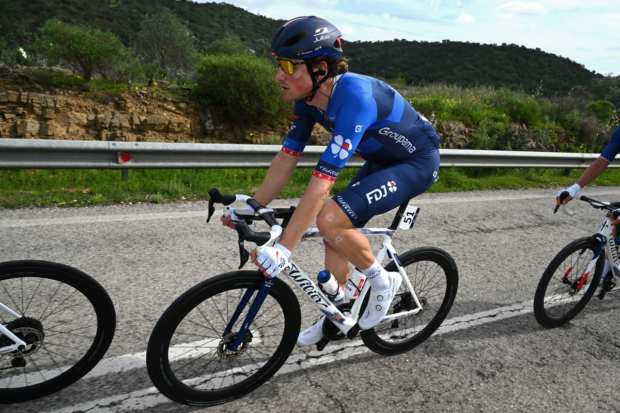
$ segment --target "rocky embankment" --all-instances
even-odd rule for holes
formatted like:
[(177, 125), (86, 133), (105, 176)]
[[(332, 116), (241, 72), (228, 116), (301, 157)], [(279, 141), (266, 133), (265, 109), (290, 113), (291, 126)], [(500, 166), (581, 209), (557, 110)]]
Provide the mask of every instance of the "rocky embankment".
[[(189, 88), (159, 81), (157, 86), (138, 88), (120, 95), (82, 89), (72, 90), (41, 86), (38, 82), (41, 72), (73, 74), (65, 69), (32, 67), (10, 69), (0, 63), (0, 138), (117, 141), (209, 143), (279, 143), (290, 127), (290, 122), (275, 127), (266, 125), (248, 125), (230, 122), (219, 115), (217, 107), (202, 107), (189, 96)], [(440, 133), (442, 148), (464, 149), (468, 146), (471, 131), (459, 122), (447, 122)], [(310, 144), (327, 145), (332, 136), (318, 124), (311, 135)]]

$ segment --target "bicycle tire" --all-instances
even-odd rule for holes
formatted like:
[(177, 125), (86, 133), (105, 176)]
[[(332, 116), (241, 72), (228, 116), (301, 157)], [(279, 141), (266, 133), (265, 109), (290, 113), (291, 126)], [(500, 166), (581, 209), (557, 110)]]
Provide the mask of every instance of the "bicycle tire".
[[(533, 307), (536, 320), (542, 326), (548, 328), (560, 327), (575, 317), (587, 304), (593, 295), (602, 275), (605, 258), (605, 253), (601, 254), (597, 261), (593, 277), (589, 277), (579, 291), (574, 291), (570, 288), (574, 282), (579, 279), (587, 267), (600, 243), (600, 239), (592, 237), (583, 237), (570, 243), (557, 254), (545, 270), (536, 290)], [(562, 281), (577, 253), (585, 247), (586, 250), (569, 275), (576, 274), (575, 278), (568, 278), (569, 284)], [(590, 286), (584, 293), (580, 293), (586, 286)], [(548, 292), (550, 285), (553, 290)]]
[[(275, 374), (293, 351), (301, 327), (301, 310), (296, 296), (284, 281), (277, 278), (250, 329), (253, 337), (242, 352), (231, 355), (234, 362), (226, 358), (225, 343), (229, 336), (224, 337), (223, 333), (245, 290), (258, 290), (265, 278), (259, 271), (235, 271), (211, 278), (195, 286), (176, 299), (164, 313), (153, 330), (147, 348), (147, 369), (151, 379), (160, 392), (173, 401), (187, 405), (206, 406), (221, 404), (235, 400), (256, 389)], [(233, 336), (244, 319), (253, 300), (248, 303), (232, 329)], [(227, 364), (218, 370), (223, 359)], [(186, 343), (188, 339), (198, 341)]]
[[(38, 331), (36, 343), (30, 347), (24, 357), (16, 357), (16, 352), (0, 355), (0, 404), (23, 402), (46, 396), (69, 386), (87, 374), (103, 357), (111, 344), (116, 326), (116, 317), (113, 303), (104, 288), (90, 276), (79, 270), (63, 264), (44, 261), (25, 260), (0, 263), (0, 301), (22, 316), (17, 324), (23, 333)], [(0, 322), (5, 326), (11, 322), (7, 314), (0, 310)], [(27, 363), (22, 367), (12, 367), (13, 360), (21, 359)], [(5, 341), (10, 339), (0, 334), (0, 338)]]
[[(448, 314), (453, 304), (458, 288), (458, 272), (456, 264), (450, 255), (442, 249), (431, 247), (422, 247), (405, 252), (399, 258), (420, 302), (425, 306), (424, 310), (416, 315), (399, 319), (396, 327), (391, 322), (360, 333), (362, 339), (367, 347), (374, 352), (382, 355), (391, 356), (409, 351), (428, 339), (439, 327)], [(389, 315), (399, 311), (398, 306), (406, 303), (406, 293), (400, 293), (394, 299), (390, 307)], [(384, 268), (388, 271), (398, 271), (394, 261)]]

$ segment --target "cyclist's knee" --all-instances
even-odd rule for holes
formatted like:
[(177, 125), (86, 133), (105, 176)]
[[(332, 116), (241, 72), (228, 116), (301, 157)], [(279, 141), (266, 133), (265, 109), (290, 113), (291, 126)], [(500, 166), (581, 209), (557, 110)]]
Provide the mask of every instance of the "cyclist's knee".
[(336, 204), (336, 203), (330, 200), (329, 202), (324, 205), (316, 219), (317, 227), (323, 236), (326, 243), (332, 246), (334, 246), (342, 240), (343, 236), (343, 231), (352, 227), (352, 223), (349, 219)]

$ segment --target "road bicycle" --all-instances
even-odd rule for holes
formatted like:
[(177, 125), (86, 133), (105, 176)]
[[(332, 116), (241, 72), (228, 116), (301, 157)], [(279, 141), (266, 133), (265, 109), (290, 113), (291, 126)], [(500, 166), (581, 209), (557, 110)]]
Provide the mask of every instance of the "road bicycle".
[[(620, 203), (601, 202), (584, 196), (579, 196), (575, 198), (589, 203), (592, 207), (607, 211), (606, 217), (598, 232), (590, 237), (585, 237), (574, 240), (561, 250), (546, 268), (536, 290), (534, 301), (534, 312), (537, 322), (548, 329), (561, 326), (573, 319), (585, 307), (592, 297), (601, 280), (606, 254), (611, 261), (613, 270), (620, 276), (620, 262), (618, 258), (618, 253), (613, 235), (611, 222), (620, 214)], [(598, 299), (601, 299), (615, 286), (613, 274), (610, 270), (603, 280), (603, 287)], [(571, 217), (574, 213), (567, 209), (566, 204), (562, 204), (562, 211)], [(566, 191), (560, 195), (562, 201), (569, 195)], [(554, 213), (558, 210), (556, 206)]]
[(104, 288), (87, 274), (69, 266), (45, 261), (26, 260), (0, 263), (0, 404), (6, 404), (27, 401), (46, 396), (67, 387), (87, 374), (102, 358), (112, 342), (116, 325), (116, 317), (113, 303)]
[[(282, 278), (287, 277), (327, 318), (323, 325), (324, 339), (316, 345), (319, 351), (330, 341), (355, 338), (359, 333), (365, 345), (378, 354), (391, 356), (411, 350), (429, 337), (445, 319), (454, 301), (458, 285), (457, 265), (448, 253), (438, 248), (428, 247), (416, 248), (399, 255), (391, 244), (398, 228), (409, 230), (414, 224), (420, 209), (402, 204), (389, 228), (359, 229), (365, 236), (382, 236), (382, 243), (375, 258), (379, 262), (388, 257), (387, 271), (398, 271), (403, 277), (402, 286), (392, 303), (387, 316), (373, 329), (361, 331), (357, 321), (368, 300), (369, 283), (364, 283), (357, 299), (336, 307), (293, 260), (278, 279), (265, 278), (260, 271), (233, 271), (213, 277), (196, 285), (176, 299), (160, 318), (151, 335), (147, 349), (147, 369), (153, 383), (169, 399), (183, 404), (205, 406), (230, 402), (258, 388), (277, 372), (294, 349), (301, 326), (301, 309), (295, 294)], [(296, 208), (265, 208), (253, 199), (243, 195), (221, 195), (217, 189), (211, 189), (207, 223), (215, 211), (214, 203), (224, 204), (224, 216), (229, 215), (233, 202), (245, 202), (257, 212), (235, 209), (234, 213), (243, 220), (235, 225), (239, 236), (240, 270), (248, 260), (249, 254), (244, 247), (246, 242), (254, 242), (258, 249), (278, 240)], [(270, 232), (255, 232), (250, 228), (254, 221), (263, 221), (270, 226)], [(302, 239), (320, 238), (322, 234), (315, 228), (309, 228)]]

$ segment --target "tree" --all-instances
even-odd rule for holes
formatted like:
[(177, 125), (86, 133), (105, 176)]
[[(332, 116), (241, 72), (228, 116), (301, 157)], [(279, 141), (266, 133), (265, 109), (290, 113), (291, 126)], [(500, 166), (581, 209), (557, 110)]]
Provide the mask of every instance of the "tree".
[(66, 24), (57, 19), (49, 19), (41, 29), (41, 44), (45, 54), (49, 61), (58, 61), (66, 64), (78, 72), (86, 81), (90, 80), (96, 70), (104, 72), (130, 58), (130, 52), (123, 44), (119, 37), (108, 31), (104, 31), (85, 25), (77, 26)]
[(141, 30), (137, 33), (134, 39), (134, 47), (137, 55), (143, 63), (150, 85), (157, 73), (166, 73), (172, 77), (181, 72), (187, 73), (193, 71), (196, 60), (196, 52), (194, 38), (189, 30), (170, 9), (163, 8), (159, 13), (145, 16), (141, 26)]

